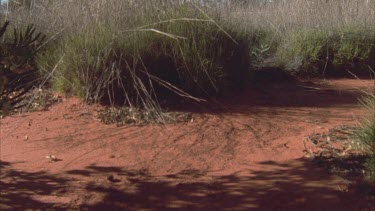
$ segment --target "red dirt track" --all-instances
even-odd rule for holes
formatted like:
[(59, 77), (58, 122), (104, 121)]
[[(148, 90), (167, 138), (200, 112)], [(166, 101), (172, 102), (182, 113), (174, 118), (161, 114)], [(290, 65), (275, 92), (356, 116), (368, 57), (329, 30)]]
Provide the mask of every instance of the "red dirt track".
[[(224, 108), (214, 112), (195, 112), (191, 122), (168, 125), (128, 126), (120, 127), (104, 125), (96, 120), (95, 116), (100, 107), (85, 105), (75, 98), (69, 98), (53, 106), (49, 111), (29, 113), (7, 117), (1, 120), (0, 148), (1, 170), (1, 193), (0, 210), (46, 209), (99, 210), (312, 210), (375, 210), (375, 204), (364, 200), (361, 195), (349, 187), (344, 181), (312, 163), (306, 156), (307, 150), (315, 150), (305, 140), (306, 136), (319, 132), (324, 132), (338, 125), (354, 125), (364, 116), (365, 112), (359, 105), (358, 100), (363, 90), (373, 86), (373, 81), (366, 81), (341, 79), (322, 83), (310, 84), (314, 89), (304, 86), (279, 84), (260, 91), (251, 89), (237, 97), (222, 102)], [(52, 155), (58, 158), (57, 162), (51, 162), (45, 156)]]

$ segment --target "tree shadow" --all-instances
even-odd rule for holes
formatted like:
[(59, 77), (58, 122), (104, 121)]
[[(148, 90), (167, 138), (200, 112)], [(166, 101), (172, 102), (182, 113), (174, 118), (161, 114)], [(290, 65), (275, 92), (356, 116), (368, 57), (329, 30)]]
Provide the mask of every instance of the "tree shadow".
[(346, 181), (350, 183), (350, 187), (366, 197), (375, 199), (375, 183), (369, 180), (365, 179), (368, 174), (366, 166), (366, 162), (370, 157), (369, 155), (361, 154), (351, 154), (349, 155), (340, 157), (336, 156), (318, 156), (314, 157), (313, 162), (329, 171), (332, 174), (338, 175)]
[(355, 210), (369, 207), (357, 193), (344, 191), (335, 188), (334, 179), (324, 171), (312, 165), (310, 161), (300, 160), (290, 164), (282, 164), (270, 161), (259, 164), (266, 168), (270, 168), (274, 170), (248, 171), (241, 172), (225, 176), (216, 176), (210, 177), (207, 172), (192, 169), (175, 174), (159, 176), (153, 176), (146, 171), (129, 171), (118, 168), (91, 166), (82, 171), (72, 171), (67, 173), (91, 177), (96, 175), (112, 173), (117, 182), (110, 185), (103, 185), (92, 182), (88, 183), (85, 189), (91, 193), (99, 193), (104, 196), (101, 201), (93, 204), (83, 204), (80, 208), (84, 210), (177, 210), (306, 210)]
[(43, 210), (43, 209), (56, 207), (57, 208), (63, 208), (62, 206), (54, 203), (48, 203), (40, 201), (37, 197), (48, 197), (52, 195), (63, 187), (68, 181), (68, 180), (50, 175), (44, 172), (38, 172), (34, 173), (24, 172), (18, 170), (12, 169), (11, 164), (7, 162), (0, 161), (0, 191), (1, 195), (0, 202), (0, 210)]
[[(359, 99), (364, 95), (364, 91), (353, 87), (353, 88), (338, 89), (337, 87), (325, 84), (321, 84), (312, 82), (308, 82), (284, 80), (274, 82), (272, 79), (271, 82), (259, 80), (255, 83), (248, 86), (242, 90), (238, 91), (227, 96), (221, 96), (203, 103), (186, 102), (169, 107), (169, 110), (184, 111), (195, 113), (210, 113), (214, 114), (237, 113), (260, 112), (262, 111), (255, 108), (306, 108), (313, 107), (326, 108), (335, 106), (342, 107), (349, 105), (353, 105), (357, 104)], [(268, 76), (271, 78), (274, 76)]]
[(313, 162), (320, 166), (321, 166), (328, 170), (332, 173), (338, 174), (342, 177), (344, 177), (351, 180), (355, 180), (360, 179), (364, 177), (363, 170), (365, 170), (366, 169), (365, 164), (366, 160), (370, 157), (368, 155), (356, 154), (349, 154), (351, 155), (341, 157), (329, 155), (330, 156), (315, 156), (313, 160)]
[[(213, 176), (211, 172), (194, 169), (187, 169), (175, 174), (154, 176), (146, 169), (131, 170), (115, 167), (89, 166), (85, 169), (69, 171), (58, 177), (43, 172), (33, 173), (22, 172), (11, 168), (11, 163), (1, 162), (1, 193), (0, 210), (51, 210), (68, 209), (91, 210), (353, 210), (370, 209), (375, 203), (370, 203), (357, 193), (352, 191), (343, 191), (334, 187), (342, 185), (325, 171), (318, 168), (309, 160), (297, 160), (287, 164), (270, 161), (257, 164), (265, 170), (246, 170), (225, 176)], [(95, 196), (96, 201), (89, 201), (81, 200), (78, 204), (72, 195), (84, 199), (88, 196)], [(60, 196), (70, 198), (70, 201), (59, 203), (55, 201)], [(55, 199), (48, 202), (39, 198), (49, 196)], [(75, 186), (73, 178), (80, 178), (79, 186)], [(71, 186), (71, 191), (62, 192), (65, 186)]]

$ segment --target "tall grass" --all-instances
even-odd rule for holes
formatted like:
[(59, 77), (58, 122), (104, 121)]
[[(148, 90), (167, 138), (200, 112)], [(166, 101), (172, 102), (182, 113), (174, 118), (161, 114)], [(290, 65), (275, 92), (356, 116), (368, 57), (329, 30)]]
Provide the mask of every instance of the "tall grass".
[(273, 51), (274, 58), (278, 64), (288, 70), (298, 73), (312, 74), (317, 73), (330, 73), (334, 74), (341, 73), (347, 73), (347, 70), (368, 73), (368, 66), (374, 69), (375, 64), (375, 9), (373, 1), (361, 0), (344, 0), (340, 1), (324, 0), (293, 0), (289, 1), (276, 1), (275, 3), (254, 1), (248, 1), (247, 5), (237, 6), (233, 6), (230, 11), (228, 20), (239, 25), (241, 30), (245, 33), (253, 33), (255, 29), (263, 29), (267, 31), (267, 41)]
[[(148, 103), (166, 93), (171, 92), (188, 98), (191, 94), (203, 96), (213, 96), (242, 82), (243, 78), (247, 73), (249, 67), (247, 54), (249, 42), (243, 37), (228, 34), (224, 28), (218, 25), (215, 21), (217, 14), (213, 13), (208, 14), (191, 4), (160, 4), (164, 9), (156, 9), (156, 2), (152, 3), (152, 8), (145, 2), (143, 6), (129, 4), (126, 6), (134, 8), (125, 10), (138, 10), (131, 19), (127, 19), (126, 26), (120, 19), (125, 17), (118, 16), (119, 20), (110, 22), (109, 18), (117, 19), (108, 13), (98, 13), (97, 21), (85, 23), (88, 26), (76, 28), (69, 28), (67, 35), (61, 36), (51, 50), (40, 56), (39, 63), (45, 69), (54, 64), (64, 54), (63, 62), (59, 66), (52, 83), (57, 90), (73, 93), (87, 100), (99, 101), (103, 99), (112, 102), (139, 105), (149, 107)], [(111, 3), (117, 4), (118, 0)]]
[(286, 69), (299, 71), (301, 73), (313, 74), (316, 73), (328, 73), (336, 75), (340, 75), (347, 74), (347, 71), (354, 72), (358, 74), (369, 74), (368, 68), (374, 68), (375, 54), (375, 32), (364, 27), (354, 26), (346, 26), (335, 30), (326, 31), (322, 29), (305, 29), (294, 32), (287, 35), (289, 39), (284, 41), (282, 45), (278, 48), (276, 56), (278, 60)]
[(359, 136), (360, 139), (367, 147), (370, 157), (367, 161), (366, 165), (368, 169), (370, 178), (375, 181), (375, 97), (374, 93), (368, 93), (368, 96), (362, 101), (364, 106), (367, 108), (369, 115), (367, 119), (362, 123), (362, 127), (360, 131)]
[(298, 72), (319, 73), (357, 69), (367, 69), (374, 66), (375, 38), (375, 12), (368, 0), (295, 0), (270, 2), (265, 0), (243, 1), (223, 1), (219, 4), (212, 1), (140, 0), (87, 0), (63, 1), (29, 0), (28, 4), (12, 6), (7, 18), (17, 25), (32, 23), (50, 38), (46, 44), (46, 51), (39, 56), (37, 61), (42, 72), (49, 73), (55, 71), (51, 84), (57, 90), (72, 93), (90, 101), (104, 101), (131, 105), (135, 104), (145, 107), (156, 106), (158, 99), (171, 93), (197, 100), (193, 95), (202, 97), (218, 95), (245, 85), (255, 68), (255, 64), (271, 57), (282, 67)]

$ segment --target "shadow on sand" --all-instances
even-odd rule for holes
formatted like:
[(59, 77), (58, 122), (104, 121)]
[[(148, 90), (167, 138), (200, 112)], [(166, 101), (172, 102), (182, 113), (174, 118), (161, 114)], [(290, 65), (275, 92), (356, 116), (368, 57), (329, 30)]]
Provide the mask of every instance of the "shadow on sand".
[[(273, 170), (245, 171), (223, 176), (208, 176), (208, 172), (204, 172), (197, 170), (188, 170), (175, 174), (159, 176), (150, 175), (146, 170), (129, 170), (111, 167), (90, 166), (83, 170), (73, 170), (58, 176), (41, 172), (35, 173), (20, 172), (13, 169), (10, 163), (1, 162), (1, 201), (0, 210), (51, 209), (109, 210), (342, 210), (357, 210), (366, 209), (371, 210), (370, 206), (375, 205), (365, 201), (363, 196), (351, 191), (345, 191), (340, 188), (343, 184), (339, 183), (325, 171), (320, 170), (309, 161), (305, 160), (299, 160), (287, 165), (273, 162), (260, 163), (264, 168)], [(43, 198), (53, 197), (58, 195), (72, 199), (65, 203), (47, 203)], [(80, 188), (72, 179), (66, 178), (81, 178)], [(77, 198), (96, 198), (96, 201), (77, 200)], [(67, 186), (71, 186), (71, 191), (65, 191)]]

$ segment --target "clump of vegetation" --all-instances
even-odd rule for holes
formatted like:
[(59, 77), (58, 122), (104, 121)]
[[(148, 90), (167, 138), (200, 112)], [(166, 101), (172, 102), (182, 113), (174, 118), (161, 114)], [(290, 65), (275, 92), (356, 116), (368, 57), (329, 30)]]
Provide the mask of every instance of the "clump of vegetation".
[[(288, 72), (294, 74), (313, 76), (321, 76), (325, 74), (337, 76), (349, 75), (348, 71), (357, 74), (369, 75), (368, 66), (374, 69), (375, 53), (375, 16), (373, 3), (365, 0), (322, 1), (316, 0), (307, 1), (301, 0), (277, 1), (269, 2), (270, 1), (242, 1), (240, 6), (232, 5), (227, 13), (224, 13), (228, 20), (236, 25), (236, 28), (246, 34), (267, 32), (261, 36), (268, 39), (263, 39), (263, 46), (266, 46), (267, 51), (275, 66), (281, 67)], [(254, 54), (260, 51), (255, 49)]]
[(138, 27), (123, 31), (119, 31), (119, 25), (115, 23), (107, 23), (106, 17), (101, 21), (89, 25), (77, 33), (67, 34), (54, 48), (39, 56), (39, 64), (51, 66), (63, 57), (62, 61), (57, 68), (52, 84), (57, 91), (70, 92), (90, 102), (108, 102), (112, 104), (133, 105), (145, 108), (155, 108), (158, 99), (172, 93), (179, 96), (193, 98), (192, 95), (204, 97), (217, 95), (225, 91), (245, 84), (250, 65), (249, 46), (248, 38), (228, 34), (226, 30), (215, 22), (215, 14), (208, 14), (190, 4), (175, 5), (172, 9), (166, 8), (162, 13), (144, 8), (147, 16), (129, 21), (137, 22)]
[(369, 96), (363, 100), (363, 104), (365, 105), (368, 110), (370, 115), (367, 119), (362, 125), (361, 132), (360, 130), (359, 137), (360, 139), (367, 147), (368, 152), (370, 157), (367, 161), (366, 166), (368, 170), (368, 174), (371, 179), (375, 181), (375, 95), (370, 93), (369, 92)]
[(40, 47), (45, 37), (40, 33), (35, 33), (35, 28), (31, 25), (27, 26), (25, 30), (19, 30), (15, 29), (11, 38), (5, 37), (9, 25), (9, 21), (5, 22), (0, 30), (0, 83), (0, 106), (2, 114), (7, 114), (11, 109), (15, 109), (25, 105), (21, 103), (26, 95), (32, 88), (38, 84), (40, 77), (39, 77), (35, 61), (36, 53)]
[(300, 74), (313, 74), (348, 75), (348, 71), (360, 74), (364, 72), (369, 76), (368, 67), (374, 68), (375, 52), (375, 30), (370, 30), (366, 28), (351, 27), (347, 27), (339, 30), (330, 31), (326, 30), (308, 29), (291, 33), (286, 36), (282, 46), (278, 47), (277, 56), (278, 60), (284, 65), (286, 69), (295, 71)]

